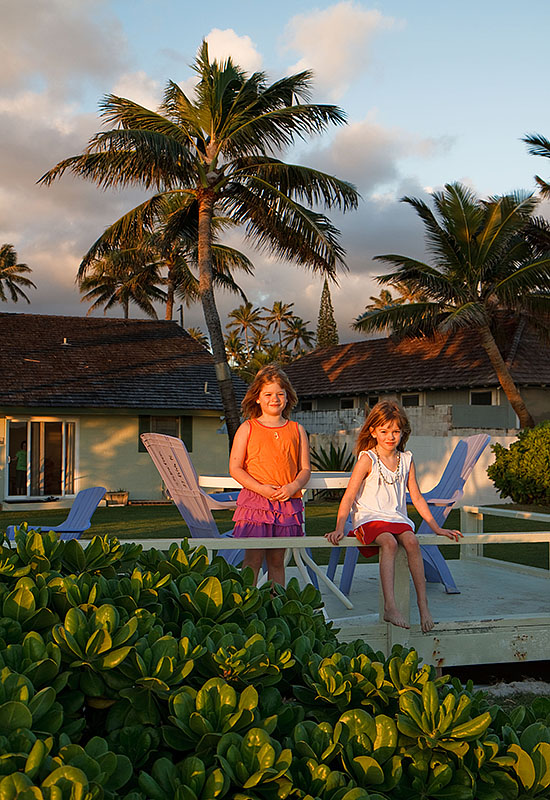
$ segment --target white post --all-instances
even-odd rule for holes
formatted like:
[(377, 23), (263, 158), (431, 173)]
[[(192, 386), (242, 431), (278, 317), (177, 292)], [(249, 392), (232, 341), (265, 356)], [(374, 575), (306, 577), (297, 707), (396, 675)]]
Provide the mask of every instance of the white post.
[[(460, 529), (463, 534), (483, 534), (483, 513), (478, 511), (474, 512), (460, 508)], [(461, 545), (460, 550), (460, 559), (465, 560), (473, 558), (478, 558), (483, 556), (483, 544), (472, 544), (470, 545)]]

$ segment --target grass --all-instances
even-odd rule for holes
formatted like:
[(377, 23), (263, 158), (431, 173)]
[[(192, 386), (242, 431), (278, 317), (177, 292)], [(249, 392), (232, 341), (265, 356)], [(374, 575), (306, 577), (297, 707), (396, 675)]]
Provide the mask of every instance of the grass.
[[(183, 538), (188, 534), (187, 527), (174, 505), (151, 505), (139, 506), (129, 505), (122, 507), (100, 507), (95, 511), (92, 527), (82, 538), (90, 538), (95, 535), (115, 535), (121, 538)], [(544, 543), (500, 544), (485, 546), (485, 556), (548, 569), (549, 545)], [(0, 531), (5, 531), (8, 525), (18, 525), (25, 520), (30, 525), (38, 527), (44, 524), (57, 525), (65, 519), (68, 510), (34, 511), (25, 512), (13, 509), (0, 511)], [(319, 500), (307, 503), (306, 524), (308, 535), (321, 536), (334, 528), (338, 503)], [(486, 516), (484, 526), (486, 532), (533, 531), (548, 531), (548, 523)], [(220, 532), (230, 530), (232, 526), (232, 511), (223, 511), (214, 513)], [(455, 509), (450, 513), (446, 527), (458, 528), (460, 524), (460, 512)], [(321, 564), (327, 564), (331, 547), (316, 550), (316, 560)], [(445, 557), (450, 559), (459, 557), (459, 547), (450, 546), (443, 549)], [(550, 513), (550, 508), (531, 507), (527, 510)], [(503, 508), (525, 510), (525, 506), (503, 505)], [(418, 524), (420, 518), (414, 509), (410, 517)]]

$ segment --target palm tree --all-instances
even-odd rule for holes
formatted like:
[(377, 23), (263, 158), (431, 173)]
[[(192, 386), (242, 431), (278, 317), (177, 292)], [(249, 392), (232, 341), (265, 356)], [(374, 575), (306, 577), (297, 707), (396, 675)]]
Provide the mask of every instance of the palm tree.
[(186, 329), (187, 334), (200, 344), (207, 349), (210, 349), (210, 344), (208, 339), (199, 327), (190, 327)]
[[(436, 331), (451, 331), (461, 327), (473, 328), (479, 331), (481, 342), (497, 375), (499, 382), (524, 428), (534, 424), (493, 335), (502, 312), (526, 315), (535, 326), (545, 329), (543, 315), (550, 315), (550, 246), (541, 251), (532, 232), (545, 226), (532, 216), (538, 202), (530, 195), (517, 193), (481, 201), (468, 187), (456, 183), (446, 185), (444, 191), (433, 193), (435, 215), (422, 200), (406, 197), (402, 199), (415, 209), (425, 226), (427, 249), (433, 257), (433, 265), (404, 256), (390, 254), (377, 256), (377, 260), (389, 263), (397, 269), (378, 278), (379, 283), (392, 286), (404, 285), (414, 292), (421, 292), (429, 299), (365, 313), (354, 321), (352, 328), (366, 332), (382, 330), (390, 326), (397, 335), (429, 335)], [(548, 242), (547, 233), (541, 240)]]
[[(160, 273), (167, 271), (161, 282), (166, 286), (166, 308), (165, 319), (172, 320), (175, 296), (180, 298), (188, 306), (200, 300), (197, 259), (198, 255), (197, 239), (198, 231), (197, 204), (182, 205), (181, 196), (167, 196), (153, 205), (149, 200), (129, 212), (106, 229), (86, 253), (79, 267), (78, 280), (85, 276), (89, 267), (99, 258), (113, 251), (131, 249), (140, 251), (141, 256), (155, 263)], [(212, 278), (214, 285), (240, 295), (246, 302), (246, 296), (231, 274), (237, 270), (253, 275), (253, 265), (249, 258), (241, 252), (217, 241), (218, 233), (233, 224), (229, 220), (214, 218), (213, 224), (212, 259), (213, 263)]]
[(389, 290), (385, 289), (382, 289), (378, 296), (370, 296), (371, 303), (367, 304), (364, 310), (367, 312), (390, 309), (396, 305), (401, 305), (403, 301), (399, 298), (394, 298)]
[(105, 312), (118, 305), (122, 307), (125, 319), (129, 317), (129, 306), (132, 301), (149, 317), (158, 318), (153, 304), (154, 300), (165, 301), (165, 294), (158, 286), (160, 278), (155, 264), (150, 262), (138, 251), (113, 251), (94, 262), (88, 269), (88, 273), (78, 280), (83, 302), (94, 300), (87, 314), (102, 306)]
[(283, 341), (285, 345), (292, 346), (292, 354), (296, 357), (304, 352), (302, 345), (309, 350), (313, 347), (315, 338), (314, 333), (305, 327), (310, 323), (295, 315), (291, 320), (285, 323), (285, 330), (283, 336)]
[(345, 211), (357, 207), (358, 195), (353, 185), (311, 168), (288, 164), (275, 156), (297, 139), (322, 132), (345, 121), (344, 114), (337, 106), (308, 103), (312, 77), (307, 71), (267, 84), (264, 73), (245, 74), (229, 57), (225, 62), (210, 61), (207, 44), (203, 42), (193, 67), (198, 77), (194, 99), (190, 99), (175, 82), (168, 82), (161, 111), (156, 113), (124, 98), (109, 95), (102, 101), (103, 117), (115, 127), (93, 136), (85, 153), (61, 161), (39, 180), (47, 185), (68, 170), (103, 187), (137, 185), (158, 192), (143, 209), (143, 215), (151, 214), (162, 199), (180, 194), (182, 205), (197, 203), (199, 291), (211, 343), (231, 443), (240, 421), (224, 345), (223, 334), (213, 291), (212, 227), (214, 216), (226, 216), (244, 228), (247, 237), (280, 258), (296, 261), (302, 266), (331, 275), (344, 263), (338, 232), (326, 216), (312, 209), (320, 205)]
[(268, 332), (264, 329), (260, 329), (254, 334), (252, 343), (253, 351), (268, 351), (273, 344), (269, 336)]
[(35, 284), (28, 278), (24, 277), (24, 274), (32, 272), (32, 269), (23, 263), (17, 263), (17, 254), (14, 248), (11, 244), (4, 244), (0, 246), (0, 300), (7, 302), (8, 298), (6, 291), (8, 292), (12, 302), (16, 302), (21, 298), (30, 303), (29, 299), (25, 293), (20, 286), (36, 288)]
[(260, 309), (253, 307), (251, 302), (246, 302), (228, 313), (228, 317), (231, 321), (227, 323), (226, 327), (230, 330), (234, 330), (239, 334), (244, 335), (245, 345), (247, 354), (250, 355), (251, 349), (250, 344), (249, 333), (254, 337), (263, 329), (263, 320)]
[(277, 333), (279, 346), (282, 350), (282, 327), (284, 323), (291, 320), (293, 316), (293, 310), (294, 303), (284, 303), (281, 301), (274, 301), (272, 308), (264, 307), (261, 309), (266, 313), (264, 317), (264, 321), (268, 329), (274, 329)]
[(238, 366), (243, 365), (246, 359), (246, 355), (243, 343), (238, 333), (232, 332), (225, 337), (225, 345), (228, 361), (234, 366)]
[[(532, 155), (550, 158), (550, 140), (542, 135), (534, 134), (530, 134), (523, 138), (523, 140), (528, 146), (528, 152)], [(535, 179), (540, 188), (541, 195), (546, 199), (550, 198), (550, 183), (549, 183), (537, 175), (536, 174)]]

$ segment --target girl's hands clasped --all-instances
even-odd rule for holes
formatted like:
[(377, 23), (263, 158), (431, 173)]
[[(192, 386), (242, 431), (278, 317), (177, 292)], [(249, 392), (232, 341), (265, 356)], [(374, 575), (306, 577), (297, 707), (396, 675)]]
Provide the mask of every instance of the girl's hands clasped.
[(271, 499), (279, 501), (287, 501), (296, 493), (297, 489), (295, 484), (291, 483), (279, 487), (275, 487), (275, 492), (271, 495)]

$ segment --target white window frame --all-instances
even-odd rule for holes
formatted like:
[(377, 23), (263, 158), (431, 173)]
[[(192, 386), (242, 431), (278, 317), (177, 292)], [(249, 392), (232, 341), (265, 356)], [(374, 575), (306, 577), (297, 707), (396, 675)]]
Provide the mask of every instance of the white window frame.
[[(476, 393), (491, 393), (491, 406), (495, 406), (499, 404), (498, 390), (486, 388), (487, 389), (470, 389), (469, 394), (469, 406), (478, 406), (481, 404), (472, 404), (472, 395)], [(484, 407), (489, 407), (488, 405)]]
[[(353, 396), (348, 396), (344, 397), (340, 397), (339, 404), (339, 410), (347, 411), (348, 410), (354, 410), (357, 406), (357, 398)], [(343, 408), (342, 406), (342, 402), (345, 401), (351, 401), (352, 405), (347, 408)]]
[[(416, 392), (400, 392), (400, 401), (401, 405), (405, 408), (410, 408), (421, 407), (425, 406), (425, 392), (421, 391)], [(403, 401), (405, 396), (406, 397), (410, 396), (418, 396), (419, 399), (418, 406), (405, 406)]]
[(10, 431), (11, 423), (25, 423), (27, 427), (26, 439), (30, 440), (29, 434), (32, 423), (38, 423), (53, 422), (62, 424), (63, 439), (65, 443), (65, 424), (74, 423), (74, 491), (69, 493), (65, 491), (66, 474), (65, 445), (63, 445), (61, 454), (62, 462), (62, 490), (59, 496), (71, 498), (76, 495), (79, 476), (79, 418), (69, 417), (38, 416), (21, 414), (22, 415), (5, 415), (5, 446), (4, 451), (5, 455), (4, 468), (4, 497), (6, 501), (15, 500), (21, 500), (25, 497), (29, 502), (43, 497), (43, 495), (9, 495), (9, 464), (10, 442)]

